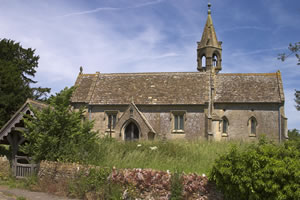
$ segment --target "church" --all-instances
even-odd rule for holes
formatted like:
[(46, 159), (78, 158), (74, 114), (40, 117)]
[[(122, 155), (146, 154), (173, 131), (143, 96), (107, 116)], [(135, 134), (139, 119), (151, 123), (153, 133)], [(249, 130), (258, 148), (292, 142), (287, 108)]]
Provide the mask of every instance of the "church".
[(80, 71), (75, 84), (76, 89), (72, 97), (72, 105), (76, 110), (82, 106), (86, 107), (86, 120), (94, 120), (94, 130), (98, 131), (100, 135), (108, 135), (119, 140), (129, 141), (134, 140), (175, 139), (186, 139), (190, 140), (203, 139), (216, 141), (229, 140), (243, 140), (248, 141), (255, 140), (262, 135), (266, 135), (269, 139), (280, 142), (287, 138), (287, 119), (284, 112), (284, 93), (280, 70), (273, 73), (221, 73), (222, 67), (222, 42), (218, 41), (211, 15), (211, 7), (209, 3), (207, 19), (200, 42), (197, 43), (197, 65), (194, 72), (165, 72), (143, 73), (106, 73), (84, 74)]

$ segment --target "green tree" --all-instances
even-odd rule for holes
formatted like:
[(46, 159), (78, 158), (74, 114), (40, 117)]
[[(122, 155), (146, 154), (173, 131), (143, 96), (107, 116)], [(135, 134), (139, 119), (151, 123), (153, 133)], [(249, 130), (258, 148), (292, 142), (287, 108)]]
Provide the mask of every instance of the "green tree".
[[(287, 60), (285, 59), (292, 55), (295, 54), (296, 58), (297, 56), (298, 61), (297, 65), (300, 65), (300, 54), (299, 56), (300, 48), (300, 42), (295, 42), (297, 43), (293, 44), (290, 43), (288, 48), (290, 52), (288, 53), (290, 54), (282, 53), (278, 55), (278, 59), (282, 61), (283, 61)], [(295, 96), (296, 108), (299, 112), (300, 110), (300, 91), (298, 90), (295, 91)]]
[(300, 91), (295, 90), (297, 91), (295, 91), (295, 96), (296, 108), (299, 112), (300, 110)]
[(26, 100), (28, 98), (38, 99), (41, 100), (46, 94), (50, 92), (49, 88), (33, 87), (31, 86), (37, 82), (32, 79), (35, 75), (38, 64), (39, 56), (35, 56), (35, 51), (30, 48), (26, 49), (21, 46), (20, 43), (17, 43), (12, 40), (2, 39), (0, 42), (0, 128), (4, 125)]
[(28, 116), (28, 118), (24, 120), (27, 130), (24, 132), (24, 136), (28, 142), (20, 150), (33, 157), (35, 161), (47, 160), (52, 161), (83, 162), (85, 162), (88, 152), (94, 148), (96, 144), (96, 133), (92, 131), (93, 123), (88, 120), (84, 120), (84, 110), (82, 108), (77, 111), (72, 108), (70, 104), (70, 99), (74, 88), (65, 88), (64, 90), (49, 99), (49, 106), (44, 109), (40, 110), (33, 108), (32, 109), (34, 113), (34, 117)]
[(297, 66), (298, 65), (300, 65), (300, 54), (299, 56), (300, 48), (300, 42), (295, 42), (297, 43), (293, 44), (290, 43), (288, 48), (290, 52), (288, 54), (284, 53), (282, 53), (278, 55), (278, 59), (281, 59), (279, 60), (285, 61), (286, 59), (287, 58), (292, 55), (295, 54), (295, 55), (298, 60)]
[(299, 140), (300, 142), (300, 134), (299, 130), (295, 129), (291, 129), (293, 130), (288, 130), (288, 134), (289, 140)]
[(258, 199), (271, 200), (281, 200), (300, 199), (300, 153), (298, 143), (294, 142), (287, 142), (281, 145), (268, 142), (264, 140), (260, 140), (259, 144), (254, 143), (245, 148), (238, 148), (237, 146), (233, 146), (230, 151), (216, 159), (210, 174), (210, 179), (215, 182), (218, 188), (223, 192), (225, 199), (236, 200), (245, 199), (254, 200)]

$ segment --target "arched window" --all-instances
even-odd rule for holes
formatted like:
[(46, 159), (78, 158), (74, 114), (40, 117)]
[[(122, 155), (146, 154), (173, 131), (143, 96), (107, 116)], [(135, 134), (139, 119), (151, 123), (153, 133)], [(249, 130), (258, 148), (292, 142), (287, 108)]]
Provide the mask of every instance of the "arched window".
[(218, 57), (215, 53), (213, 56), (213, 67), (217, 67), (218, 65)]
[(248, 122), (249, 129), (250, 135), (251, 136), (256, 136), (257, 121), (255, 117), (251, 117)]
[(205, 68), (206, 66), (206, 58), (204, 54), (201, 58), (201, 66)]
[(229, 127), (228, 119), (225, 117), (223, 117), (222, 120), (222, 132), (223, 134), (227, 134), (228, 132), (228, 125)]

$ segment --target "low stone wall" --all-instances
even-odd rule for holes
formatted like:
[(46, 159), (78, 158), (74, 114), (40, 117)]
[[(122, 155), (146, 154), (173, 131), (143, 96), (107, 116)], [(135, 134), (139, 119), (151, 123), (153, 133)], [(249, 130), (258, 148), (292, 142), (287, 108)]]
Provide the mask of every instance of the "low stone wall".
[(77, 173), (80, 171), (85, 171), (88, 175), (90, 167), (91, 168), (95, 168), (95, 166), (84, 166), (77, 163), (63, 163), (57, 162), (41, 161), (39, 169), (38, 176), (40, 180), (45, 179), (51, 179), (55, 181), (65, 180), (69, 180), (75, 178)]
[(4, 175), (9, 175), (10, 171), (10, 164), (6, 157), (4, 156), (5, 157), (0, 157), (0, 173)]
[[(127, 187), (134, 187), (141, 196), (142, 199), (169, 199), (171, 194), (171, 173), (164, 171), (160, 171), (149, 169), (120, 169), (120, 170), (113, 168), (108, 180), (123, 186), (124, 190), (123, 196), (126, 196)], [(40, 163), (40, 169), (38, 174), (40, 181), (45, 180), (49, 182), (49, 180), (58, 183), (74, 179), (79, 172), (88, 174), (91, 168), (99, 168), (94, 166), (85, 166), (74, 163), (70, 164), (66, 163), (50, 162), (43, 162)], [(209, 182), (207, 177), (205, 175), (189, 174), (183, 174), (183, 194), (185, 199), (212, 199), (217, 200), (222, 199), (222, 195), (216, 191), (215, 186)]]

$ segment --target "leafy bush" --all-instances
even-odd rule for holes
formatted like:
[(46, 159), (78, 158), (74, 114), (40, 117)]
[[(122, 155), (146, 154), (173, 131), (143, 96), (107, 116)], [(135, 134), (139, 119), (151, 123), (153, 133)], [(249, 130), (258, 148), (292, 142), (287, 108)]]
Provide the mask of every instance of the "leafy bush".
[(111, 173), (111, 169), (107, 168), (98, 168), (96, 169), (90, 169), (89, 173), (87, 175), (85, 171), (80, 171), (75, 179), (70, 183), (69, 187), (69, 191), (71, 195), (71, 196), (76, 197), (83, 198), (88, 196), (91, 197), (87, 199), (120, 199), (122, 195), (122, 192), (121, 187), (116, 184), (110, 182), (108, 178)]
[(87, 154), (93, 150), (93, 148), (96, 144), (96, 133), (92, 131), (93, 123), (87, 120), (83, 120), (84, 113), (83, 109), (75, 110), (70, 107), (70, 99), (74, 88), (65, 88), (64, 90), (49, 99), (49, 106), (41, 110), (39, 110), (33, 107), (31, 109), (34, 113), (34, 117), (30, 116), (24, 119), (26, 130), (24, 136), (28, 142), (20, 148), (23, 152), (32, 156), (35, 161), (47, 160), (52, 161), (84, 162)]
[(178, 171), (174, 171), (176, 172), (172, 173), (171, 178), (171, 200), (179, 200), (183, 199), (182, 193), (183, 191), (183, 182), (182, 173), (179, 173)]
[(223, 192), (226, 199), (238, 200), (241, 199), (266, 199), (275, 200), (296, 199), (300, 199), (300, 151), (296, 147), (296, 146), (288, 142), (282, 145), (274, 144), (261, 139), (258, 144), (252, 144), (246, 149), (241, 150), (234, 146), (231, 149), (227, 154), (221, 156), (215, 161), (210, 174), (210, 179), (216, 182), (218, 188)]

